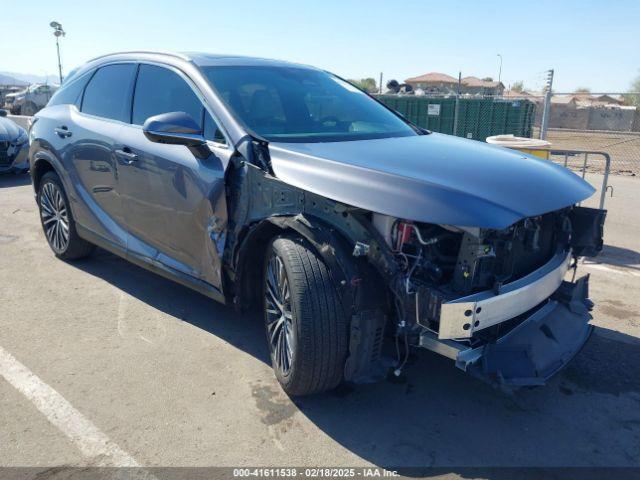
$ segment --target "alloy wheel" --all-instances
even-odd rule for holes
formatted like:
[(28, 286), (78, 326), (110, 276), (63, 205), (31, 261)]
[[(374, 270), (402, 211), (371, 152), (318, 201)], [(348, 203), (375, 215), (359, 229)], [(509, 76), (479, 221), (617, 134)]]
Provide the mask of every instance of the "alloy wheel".
[(293, 333), (293, 327), (289, 285), (283, 263), (279, 256), (273, 255), (267, 265), (265, 285), (266, 327), (273, 360), (282, 374), (287, 375), (291, 368), (295, 340)]
[(45, 233), (50, 244), (56, 253), (62, 253), (67, 249), (69, 242), (69, 218), (67, 208), (61, 191), (54, 183), (48, 182), (43, 185), (40, 195), (40, 209), (42, 221)]

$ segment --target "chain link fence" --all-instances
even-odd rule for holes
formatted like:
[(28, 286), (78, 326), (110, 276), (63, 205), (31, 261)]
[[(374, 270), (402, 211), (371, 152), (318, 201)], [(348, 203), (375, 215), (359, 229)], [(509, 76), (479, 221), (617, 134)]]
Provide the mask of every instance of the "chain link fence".
[[(600, 151), (608, 153), (611, 157), (611, 173), (635, 176), (640, 176), (640, 132), (599, 131), (587, 130), (549, 129), (547, 139), (554, 148), (562, 150), (579, 150)], [(589, 162), (586, 169), (591, 172), (602, 172), (602, 165)], [(572, 168), (581, 168), (580, 159), (570, 160), (568, 165)], [(556, 162), (561, 160), (553, 158)]]
[[(634, 105), (628, 105), (628, 95), (620, 92), (594, 93), (554, 93), (549, 104), (549, 121), (546, 140), (550, 142), (553, 149), (595, 151), (606, 152), (611, 158), (611, 173), (636, 176), (640, 176), (640, 110)], [(544, 106), (543, 97), (537, 96), (531, 98), (536, 101), (540, 111), (536, 118), (533, 134), (534, 139), (540, 135), (542, 112)], [(602, 162), (593, 161), (586, 164), (586, 171), (602, 172), (603, 167)], [(583, 168), (582, 158), (569, 157), (568, 164), (569, 168)], [(553, 161), (564, 162), (566, 158), (553, 157)]]
[[(483, 141), (490, 136), (507, 134), (539, 140), (545, 103), (543, 93), (513, 92), (506, 91), (491, 95), (442, 93), (432, 92), (416, 94), (385, 94), (377, 97), (388, 106), (396, 110), (417, 125), (430, 130)], [(554, 150), (597, 151), (607, 153), (611, 158), (611, 174), (640, 176), (640, 108), (627, 104), (628, 94), (613, 92), (595, 94), (587, 93), (554, 93), (548, 105), (548, 125), (546, 139)], [(551, 160), (564, 164), (571, 168), (601, 173), (605, 170), (601, 155), (588, 156), (585, 168), (583, 155), (552, 155)]]

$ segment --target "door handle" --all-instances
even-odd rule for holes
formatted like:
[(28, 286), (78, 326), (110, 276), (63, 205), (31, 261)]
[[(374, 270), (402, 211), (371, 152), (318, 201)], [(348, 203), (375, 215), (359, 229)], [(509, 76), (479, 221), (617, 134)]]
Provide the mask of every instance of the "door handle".
[(131, 151), (132, 150), (128, 147), (122, 147), (124, 148), (115, 150), (116, 155), (124, 159), (127, 164), (130, 164), (138, 160), (138, 155)]
[(73, 133), (68, 130), (68, 127), (63, 125), (64, 126), (56, 127), (54, 131), (59, 137), (64, 138), (70, 137)]

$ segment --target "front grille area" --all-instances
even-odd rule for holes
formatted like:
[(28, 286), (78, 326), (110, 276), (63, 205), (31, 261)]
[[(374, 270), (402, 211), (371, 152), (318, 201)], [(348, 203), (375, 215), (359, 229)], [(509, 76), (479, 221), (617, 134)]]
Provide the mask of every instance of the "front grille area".
[(11, 163), (11, 159), (8, 154), (8, 150), (10, 145), (10, 142), (6, 141), (0, 141), (0, 166), (6, 166), (10, 164)]

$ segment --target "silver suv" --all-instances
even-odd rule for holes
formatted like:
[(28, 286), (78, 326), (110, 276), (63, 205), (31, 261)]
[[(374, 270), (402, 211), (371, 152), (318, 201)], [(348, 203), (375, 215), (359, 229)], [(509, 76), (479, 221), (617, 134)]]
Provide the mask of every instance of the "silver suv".
[(331, 389), (344, 380), (358, 382), (386, 373), (381, 351), (385, 334), (396, 348), (392, 374), (399, 374), (412, 348), (424, 348), (453, 359), (456, 366), (480, 378), (505, 387), (540, 384), (568, 362), (590, 336), (588, 278), (563, 280), (579, 255), (594, 255), (602, 246), (603, 211), (576, 206), (595, 190), (577, 175), (553, 163), (499, 147), (421, 130), (343, 79), (317, 68), (264, 59), (202, 54), (167, 54), (135, 52), (99, 57), (77, 70), (34, 120), (30, 134), (33, 183), (46, 238), (55, 255), (68, 261), (84, 257), (97, 245), (242, 311), (254, 307), (262, 311), (275, 374), (286, 392), (295, 396)]

